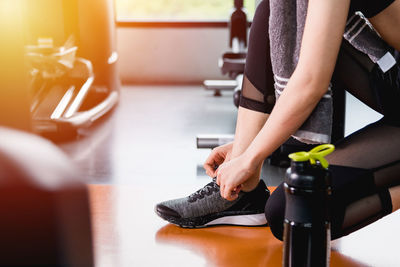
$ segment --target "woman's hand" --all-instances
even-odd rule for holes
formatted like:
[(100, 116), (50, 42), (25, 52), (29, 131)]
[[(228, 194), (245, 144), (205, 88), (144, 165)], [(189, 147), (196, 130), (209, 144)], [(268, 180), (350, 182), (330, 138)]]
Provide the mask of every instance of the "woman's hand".
[(231, 157), (232, 148), (233, 146), (233, 142), (231, 142), (224, 145), (214, 148), (211, 153), (206, 160), (203, 166), (206, 171), (207, 175), (213, 178), (216, 177), (216, 169), (222, 164), (229, 161)]
[(236, 199), (245, 182), (250, 182), (249, 179), (253, 178), (257, 178), (256, 185), (258, 182), (258, 177), (255, 176), (257, 169), (258, 165), (249, 160), (250, 159), (245, 153), (240, 156), (233, 159), (223, 164), (218, 168), (216, 172), (217, 176), (217, 183), (220, 187), (221, 196), (226, 199), (232, 201)]

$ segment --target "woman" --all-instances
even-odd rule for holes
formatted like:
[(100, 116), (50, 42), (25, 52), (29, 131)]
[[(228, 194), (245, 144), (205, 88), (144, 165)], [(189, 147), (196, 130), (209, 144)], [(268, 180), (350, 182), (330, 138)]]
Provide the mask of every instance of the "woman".
[[(319, 0), (299, 1), (264, 1), (257, 8), (251, 31), (245, 74), (234, 142), (214, 149), (204, 164), (207, 174), (216, 178), (216, 183), (211, 183), (186, 198), (161, 203), (155, 208), (158, 214), (169, 221), (185, 227), (200, 227), (222, 223), (233, 224), (260, 225), (263, 221), (241, 223), (233, 218), (253, 214), (259, 215), (260, 206), (266, 202), (265, 214), (272, 231), (277, 238), (282, 239), (282, 229), (285, 201), (282, 185), (277, 188), (267, 201), (268, 195), (260, 178), (260, 172), (263, 161), (292, 135), (299, 133), (307, 120), (325, 99), (329, 99), (330, 83), (342, 82), (348, 91), (372, 108), (384, 115), (384, 119), (368, 126), (336, 144), (336, 151), (327, 158), (330, 163), (333, 177), (332, 224), (332, 238), (338, 238), (374, 221), (398, 209), (400, 204), (400, 118), (398, 106), (400, 89), (399, 64), (394, 61), (400, 46), (400, 0), (370, 1), (356, 0)], [(358, 35), (365, 29), (353, 15), (355, 11), (361, 11), (386, 43), (391, 47), (389, 58), (381, 58), (375, 63), (352, 44), (355, 36), (343, 41), (343, 36), (360, 26), (354, 35)], [(297, 45), (299, 57), (278, 52), (292, 47), (295, 55)], [(304, 24), (281, 23), (293, 18), (294, 23), (301, 21), (304, 16)], [(390, 89), (391, 94), (382, 96), (382, 86)], [(291, 62), (295, 64), (290, 74), (290, 67)], [(275, 104), (274, 94), (280, 97)], [(221, 199), (216, 198), (215, 194), (220, 194)], [(283, 63), (289, 57), (290, 63)], [(281, 72), (290, 75), (282, 77)]]

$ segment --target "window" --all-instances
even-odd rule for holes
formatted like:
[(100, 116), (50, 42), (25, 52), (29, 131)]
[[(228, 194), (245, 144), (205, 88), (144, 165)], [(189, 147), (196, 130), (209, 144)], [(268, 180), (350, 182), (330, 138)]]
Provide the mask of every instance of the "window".
[[(158, 21), (187, 21), (228, 20), (231, 11), (233, 6), (233, 0), (115, 0), (116, 4), (117, 20), (135, 20)], [(248, 13), (248, 19), (251, 20), (255, 10), (255, 4), (256, 0), (246, 0), (243, 2)]]

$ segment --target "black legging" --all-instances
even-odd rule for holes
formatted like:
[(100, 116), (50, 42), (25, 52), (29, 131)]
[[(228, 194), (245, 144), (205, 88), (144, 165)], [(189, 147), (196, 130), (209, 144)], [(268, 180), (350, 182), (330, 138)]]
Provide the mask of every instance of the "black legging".
[[(356, 50), (343, 40), (332, 81), (334, 89), (336, 83), (344, 84), (347, 91), (378, 112), (384, 115), (383, 119), (356, 132), (336, 144), (336, 151), (327, 157), (333, 178), (331, 213), (332, 221), (332, 239), (339, 238), (375, 221), (393, 211), (389, 189), (400, 184), (400, 87), (399, 66), (392, 68), (388, 73), (382, 74), (366, 55)], [(269, 6), (268, 1), (264, 0), (260, 4), (256, 11), (251, 30), (240, 106), (252, 110), (265, 113), (270, 113), (275, 103), (272, 69), (269, 54), (268, 22)], [(266, 205), (266, 216), (272, 232), (278, 239), (282, 239), (285, 204), (284, 190), (282, 184), (273, 192)]]

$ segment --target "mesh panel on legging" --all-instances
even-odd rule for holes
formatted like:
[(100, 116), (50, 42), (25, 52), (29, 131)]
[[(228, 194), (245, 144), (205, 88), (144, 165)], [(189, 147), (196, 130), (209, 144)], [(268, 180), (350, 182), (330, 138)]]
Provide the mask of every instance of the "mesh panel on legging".
[[(392, 206), (389, 188), (400, 185), (400, 127), (385, 118), (375, 123), (371, 124), (356, 132), (337, 143), (335, 152), (326, 157), (331, 164), (330, 168), (333, 176), (333, 183), (331, 212), (332, 220), (332, 239), (339, 238), (375, 221), (392, 212)], [(342, 46), (336, 67), (334, 78), (339, 80), (346, 85), (346, 89), (364, 103), (382, 113), (385, 108), (379, 107), (376, 95), (369, 85), (370, 65), (364, 56)], [(267, 202), (266, 215), (272, 231), (277, 238), (282, 239), (283, 230), (282, 226), (284, 215), (285, 198), (282, 184), (275, 191)]]
[[(333, 222), (337, 219), (336, 224), (332, 224), (333, 237), (338, 237), (352, 232), (390, 213), (392, 210), (390, 197), (388, 189), (394, 186), (400, 185), (400, 128), (395, 126), (387, 125), (384, 119), (372, 124), (349, 136), (336, 145), (336, 151), (327, 157), (328, 161), (332, 164), (341, 166), (333, 166), (332, 172), (338, 177), (335, 177), (336, 188), (333, 194), (333, 214), (337, 218), (333, 218)], [(346, 171), (341, 171), (343, 165), (348, 167)], [(356, 171), (349, 177), (350, 169)]]
[(254, 16), (252, 25), (250, 30), (248, 51), (246, 59), (245, 71), (240, 102), (240, 106), (249, 109), (265, 113), (271, 113), (273, 107), (275, 103), (274, 83), (270, 55), (268, 28), (269, 20), (269, 0), (263, 0), (258, 6)]
[[(356, 183), (363, 189), (363, 179), (371, 179), (370, 187), (369, 196), (359, 197), (354, 199), (342, 200), (343, 204), (343, 224), (337, 227), (343, 230), (342, 235), (351, 232), (391, 212), (391, 207), (390, 196), (387, 189), (400, 184), (400, 128), (389, 124), (384, 117), (381, 121), (372, 124), (353, 134), (336, 144), (336, 151), (327, 158), (331, 164), (346, 166), (368, 170), (369, 174), (363, 175), (360, 181)], [(338, 79), (346, 86), (346, 90), (371, 108), (380, 113), (385, 115), (385, 108), (379, 100), (373, 88), (371, 88), (371, 76), (374, 66), (368, 56), (357, 50), (346, 41), (343, 41), (335, 69), (334, 79)], [(344, 193), (343, 190), (338, 190), (338, 194)], [(348, 194), (353, 193), (349, 190)], [(400, 114), (396, 117), (400, 118)]]

